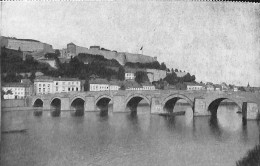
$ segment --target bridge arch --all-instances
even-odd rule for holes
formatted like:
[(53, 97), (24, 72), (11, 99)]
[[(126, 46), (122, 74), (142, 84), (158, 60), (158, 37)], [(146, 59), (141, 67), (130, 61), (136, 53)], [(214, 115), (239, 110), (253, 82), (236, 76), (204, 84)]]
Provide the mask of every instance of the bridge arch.
[(59, 97), (55, 97), (51, 99), (50, 102), (51, 115), (54, 116), (59, 116), (61, 112), (61, 99)]
[(162, 104), (163, 108), (164, 111), (169, 112), (173, 112), (174, 107), (178, 100), (183, 99), (187, 102), (189, 103), (193, 110), (193, 101), (191, 99), (184, 95), (180, 94), (172, 94), (168, 96), (163, 100)]
[(212, 115), (216, 116), (218, 108), (222, 101), (227, 100), (229, 100), (233, 102), (238, 106), (241, 111), (242, 109), (242, 107), (241, 102), (240, 102), (228, 97), (218, 97), (220, 98), (216, 98), (210, 101), (207, 107), (207, 109), (211, 114)]
[(34, 100), (33, 103), (33, 107), (43, 107), (43, 100), (39, 98), (38, 98)]
[(101, 115), (107, 115), (108, 113), (108, 107), (111, 100), (112, 102), (112, 97), (108, 95), (104, 94), (106, 95), (102, 95), (97, 98), (95, 102), (95, 103), (97, 110), (99, 110)]
[(134, 95), (130, 95), (125, 101), (125, 108), (129, 110), (130, 110), (131, 113), (136, 113), (137, 111), (137, 107), (140, 101), (144, 99), (149, 105), (151, 108), (151, 102), (148, 97), (144, 96), (146, 95), (138, 94), (132, 94)]
[(84, 114), (85, 106), (85, 102), (84, 98), (83, 98), (79, 96), (78, 97), (74, 97), (71, 101), (70, 106), (70, 110), (72, 110), (72, 113), (76, 116), (83, 116)]

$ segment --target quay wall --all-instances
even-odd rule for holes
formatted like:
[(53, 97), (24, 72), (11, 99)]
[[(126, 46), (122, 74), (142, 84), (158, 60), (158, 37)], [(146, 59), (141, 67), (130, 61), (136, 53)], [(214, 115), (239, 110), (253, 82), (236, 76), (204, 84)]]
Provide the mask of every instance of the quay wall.
[(25, 99), (15, 99), (11, 100), (2, 100), (1, 103), (1, 108), (5, 108), (20, 107), (26, 107), (27, 105), (27, 103)]

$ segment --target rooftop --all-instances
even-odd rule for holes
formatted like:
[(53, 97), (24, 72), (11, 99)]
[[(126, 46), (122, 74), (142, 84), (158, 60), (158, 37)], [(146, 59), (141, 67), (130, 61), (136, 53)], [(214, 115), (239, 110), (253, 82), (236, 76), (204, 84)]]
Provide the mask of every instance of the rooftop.
[(2, 87), (26, 87), (31, 86), (29, 84), (14, 82), (10, 82), (12, 83), (4, 83), (3, 82)]

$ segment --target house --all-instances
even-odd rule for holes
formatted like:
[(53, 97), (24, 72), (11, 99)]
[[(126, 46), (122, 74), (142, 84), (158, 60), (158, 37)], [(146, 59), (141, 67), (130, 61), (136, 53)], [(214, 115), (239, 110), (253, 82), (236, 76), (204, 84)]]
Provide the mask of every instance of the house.
[(47, 76), (39, 76), (40, 77), (36, 77), (34, 80), (34, 93), (35, 95), (42, 94), (54, 93), (53, 88), (53, 84), (54, 78)]
[(228, 91), (229, 89), (228, 85), (227, 84), (223, 82), (222, 84), (221, 82), (222, 91)]
[(66, 92), (81, 91), (81, 81), (79, 79), (75, 78), (64, 78), (58, 77), (60, 78), (54, 78), (53, 87), (53, 92), (56, 93)]
[(23, 99), (28, 96), (32, 95), (32, 86), (31, 84), (19, 83), (5, 83), (3, 84), (2, 85), (2, 90), (4, 93), (3, 97), (5, 98), (3, 99)]
[(119, 90), (121, 86), (121, 82), (119, 81), (113, 80), (109, 81), (105, 79), (99, 78), (95, 79), (91, 79), (89, 82), (90, 87), (90, 91), (110, 91), (110, 90), (112, 91)]
[(142, 89), (143, 90), (155, 90), (155, 86), (153, 85), (149, 82), (144, 82), (146, 83), (141, 83)]
[(108, 92), (109, 88), (109, 82), (105, 79), (98, 78), (96, 79), (92, 79), (89, 81), (89, 85), (90, 91), (105, 91), (107, 90)]
[(184, 84), (188, 85), (187, 86), (187, 90), (205, 90), (205, 85), (204, 84), (194, 83), (188, 83), (190, 82)]
[(206, 84), (206, 90), (209, 91), (214, 91), (215, 88), (214, 88), (213, 84)]
[(62, 77), (56, 78), (45, 76), (39, 76), (41, 77), (37, 77), (34, 81), (34, 88), (35, 92), (33, 92), (37, 95), (38, 94), (59, 93), (64, 92), (81, 91), (81, 82), (79, 79), (75, 78), (60, 78)]
[(135, 73), (129, 72), (125, 72), (125, 80), (134, 80), (135, 78)]
[(222, 91), (222, 86), (219, 84), (215, 84), (214, 87), (215, 87), (215, 91)]
[(139, 71), (147, 72), (145, 71), (147, 70), (143, 69), (135, 68), (125, 67), (125, 80), (134, 80), (135, 78), (135, 73)]

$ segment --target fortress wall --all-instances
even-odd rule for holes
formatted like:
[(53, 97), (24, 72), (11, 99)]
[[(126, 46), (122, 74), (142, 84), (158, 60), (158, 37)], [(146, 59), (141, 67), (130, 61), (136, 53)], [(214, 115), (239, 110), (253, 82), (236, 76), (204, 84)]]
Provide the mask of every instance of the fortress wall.
[(44, 43), (43, 44), (43, 48), (44, 46), (43, 50), (44, 52), (53, 53), (55, 52), (53, 49), (52, 45), (51, 45)]
[(43, 43), (30, 41), (25, 41), (12, 39), (8, 39), (8, 44), (7, 48), (11, 49), (18, 50), (20, 46), (21, 51), (34, 51), (43, 50), (44, 48), (44, 47)]
[(10, 39), (3, 37), (1, 39), (1, 46), (4, 46), (9, 49), (18, 50), (20, 47), (21, 51), (37, 52), (36, 51), (53, 52), (54, 52), (52, 45), (50, 45), (45, 43), (34, 41), (28, 41), (22, 40)]
[(76, 46), (76, 50), (75, 52), (77, 56), (80, 53), (84, 53), (94, 55), (101, 55), (105, 57), (103, 58), (110, 59), (114, 59), (118, 61), (121, 65), (123, 65), (127, 62), (131, 62), (135, 63), (137, 62), (144, 63), (148, 63), (156, 61), (157, 60), (152, 57), (148, 56), (139, 54), (135, 54), (122, 52), (118, 52), (102, 50), (97, 49), (93, 48), (87, 49), (89, 48), (84, 47)]
[(76, 55), (78, 55), (80, 53), (87, 53), (89, 49), (85, 47), (77, 46), (76, 47)]
[(126, 60), (127, 62), (131, 62), (138, 63), (136, 62), (144, 63), (148, 63), (156, 61), (153, 57), (148, 56), (140, 54), (137, 54), (125, 53), (126, 55)]

